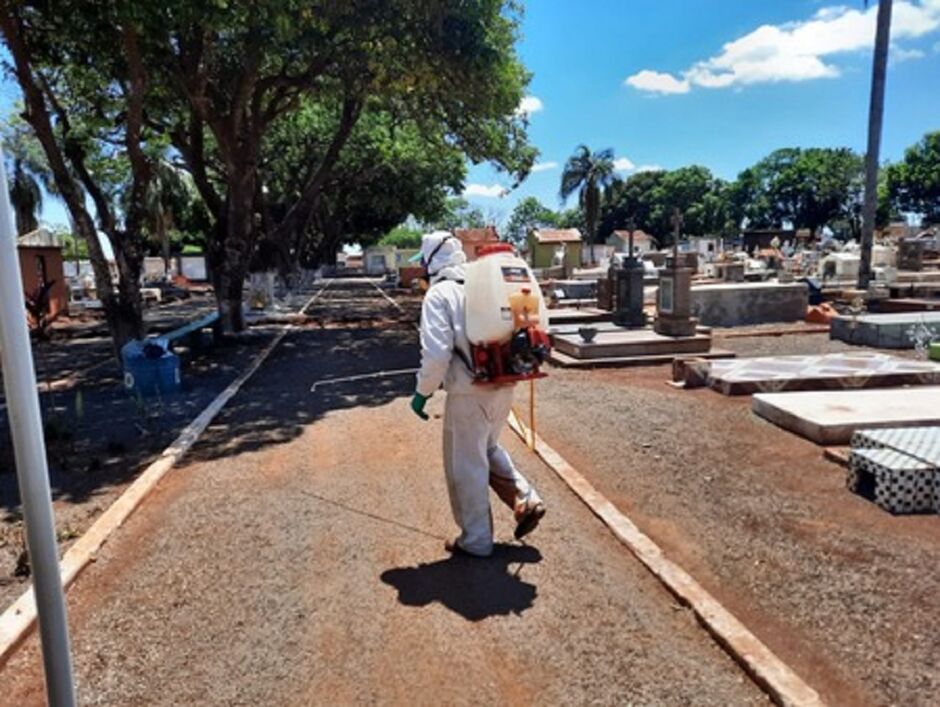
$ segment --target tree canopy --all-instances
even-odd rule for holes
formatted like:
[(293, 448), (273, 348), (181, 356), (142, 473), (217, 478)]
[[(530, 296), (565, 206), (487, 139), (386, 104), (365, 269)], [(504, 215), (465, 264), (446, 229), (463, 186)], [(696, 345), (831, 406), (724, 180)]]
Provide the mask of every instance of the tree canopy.
[(916, 214), (920, 216), (925, 224), (940, 224), (940, 130), (927, 134), (916, 144), (907, 149), (902, 161), (890, 166), (887, 170), (887, 189), (893, 204), (898, 211)]
[(593, 152), (584, 144), (577, 147), (574, 153), (567, 161), (563, 169), (559, 194), (563, 203), (573, 194), (578, 191), (579, 203), (584, 215), (584, 220), (587, 231), (585, 235), (587, 242), (594, 242), (597, 237), (597, 228), (600, 216), (602, 194), (616, 179), (613, 155), (613, 150), (609, 148)]
[(526, 197), (519, 202), (511, 214), (505, 229), (505, 234), (506, 239), (518, 245), (524, 242), (530, 230), (534, 228), (556, 226), (558, 225), (558, 214), (544, 205), (535, 197)]
[(143, 253), (152, 246), (151, 232), (164, 233), (161, 216), (181, 217), (152, 185), (164, 161), (184, 168), (199, 199), (208, 223), (206, 246), (223, 324), (228, 331), (242, 328), (242, 286), (255, 250), (262, 241), (288, 264), (344, 238), (376, 239), (409, 212), (430, 220), (448, 216), (446, 195), (462, 189), (464, 161), (489, 161), (521, 180), (537, 156), (526, 137), (527, 118), (516, 111), (530, 76), (516, 54), (520, 10), (513, 0), (367, 0), (343, 4), (328, 0), (263, 0), (249, 4), (226, 0), (169, 0), (159, 3), (83, 0), (0, 0), (0, 18), (12, 69), (24, 94), (25, 113), (79, 234), (88, 243), (98, 282), (109, 282), (106, 262), (96, 243), (95, 228), (101, 228), (111, 241), (120, 274), (118, 292), (100, 287), (116, 340), (139, 335), (142, 326), (137, 285)]

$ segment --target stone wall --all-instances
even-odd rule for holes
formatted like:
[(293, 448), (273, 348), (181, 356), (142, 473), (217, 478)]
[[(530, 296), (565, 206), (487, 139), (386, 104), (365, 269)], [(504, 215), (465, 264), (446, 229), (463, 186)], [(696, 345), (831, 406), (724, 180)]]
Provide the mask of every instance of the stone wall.
[(802, 321), (807, 314), (808, 302), (808, 289), (804, 283), (786, 283), (767, 282), (763, 283), (734, 283), (692, 286), (691, 290), (692, 314), (704, 326), (729, 327), (778, 322)]

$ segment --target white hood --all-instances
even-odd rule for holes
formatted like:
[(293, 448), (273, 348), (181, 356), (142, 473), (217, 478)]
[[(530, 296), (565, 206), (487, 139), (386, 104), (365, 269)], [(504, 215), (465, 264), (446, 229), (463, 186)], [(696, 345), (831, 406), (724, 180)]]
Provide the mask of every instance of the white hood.
[(464, 276), (464, 270), (463, 266), (466, 262), (466, 256), (463, 250), (460, 240), (447, 231), (436, 231), (422, 236), (421, 253), (422, 261), (427, 269), (430, 283), (433, 284), (443, 279), (454, 280), (462, 280)]

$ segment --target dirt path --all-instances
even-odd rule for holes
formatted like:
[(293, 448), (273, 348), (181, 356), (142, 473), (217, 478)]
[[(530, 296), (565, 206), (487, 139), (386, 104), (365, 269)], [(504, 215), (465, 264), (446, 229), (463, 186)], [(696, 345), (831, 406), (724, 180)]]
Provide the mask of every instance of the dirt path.
[[(490, 560), (455, 559), (443, 553), (442, 542), (453, 533), (439, 453), (442, 395), (431, 400), (432, 422), (422, 423), (407, 410), (411, 379), (387, 379), (324, 387), (311, 396), (310, 384), (327, 377), (415, 365), (414, 332), (400, 326), (392, 329), (331, 328), (293, 333), (209, 431), (189, 465), (173, 472), (81, 577), (69, 595), (79, 693), (83, 704), (521, 703), (748, 704), (767, 700), (704, 632), (556, 478), (507, 433), (506, 444), (549, 501), (551, 512), (528, 546), (512, 542), (508, 512), (496, 509), (498, 551)], [(38, 704), (43, 700), (35, 636), (1, 673), (4, 705)]]
[[(822, 449), (752, 415), (749, 398), (729, 398), (707, 389), (684, 391), (665, 385), (671, 373), (666, 366), (610, 371), (555, 371), (538, 390), (539, 433), (736, 615), (831, 704), (935, 704), (940, 690), (940, 611), (936, 602), (940, 562), (940, 516), (892, 516), (846, 490), (844, 470), (822, 458)], [(782, 346), (811, 346), (814, 334), (774, 343), (779, 351)]]

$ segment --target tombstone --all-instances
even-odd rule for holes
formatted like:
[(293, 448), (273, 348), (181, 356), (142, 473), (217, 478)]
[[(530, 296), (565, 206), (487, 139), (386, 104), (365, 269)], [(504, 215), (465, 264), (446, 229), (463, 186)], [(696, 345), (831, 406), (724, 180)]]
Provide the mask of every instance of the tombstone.
[(923, 267), (924, 243), (920, 240), (900, 240), (898, 246), (898, 258), (897, 256), (898, 269), (910, 271), (921, 271)]
[(629, 232), (629, 255), (624, 258), (620, 267), (610, 267), (609, 276), (612, 307), (614, 313), (613, 320), (616, 325), (631, 328), (638, 328), (646, 325), (646, 317), (643, 307), (643, 290), (644, 268), (642, 261), (634, 256), (633, 237), (633, 228)]
[(722, 279), (727, 282), (744, 282), (745, 278), (745, 263), (738, 261), (729, 261), (721, 265), (721, 269)]
[(657, 334), (674, 337), (684, 337), (695, 336), (697, 329), (697, 320), (691, 317), (691, 281), (693, 270), (687, 266), (687, 261), (678, 254), (678, 242), (682, 218), (677, 209), (673, 215), (674, 235), (674, 244), (672, 256), (667, 259), (665, 268), (660, 272), (657, 302), (657, 314), (654, 329)]

